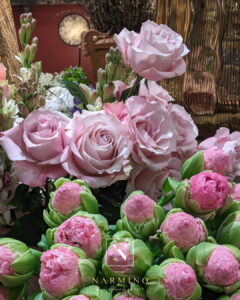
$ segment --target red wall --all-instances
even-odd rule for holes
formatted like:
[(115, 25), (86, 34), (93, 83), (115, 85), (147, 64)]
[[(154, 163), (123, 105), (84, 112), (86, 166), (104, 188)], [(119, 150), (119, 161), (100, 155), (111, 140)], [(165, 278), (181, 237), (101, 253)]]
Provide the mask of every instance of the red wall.
[[(58, 34), (58, 29), (59, 23), (64, 16), (74, 13), (79, 13), (85, 16), (85, 13), (82, 8), (78, 5), (36, 5), (30, 6), (30, 10), (37, 21), (37, 25), (33, 35), (38, 37), (39, 41), (39, 47), (37, 57), (36, 59), (42, 61), (43, 68), (43, 72), (51, 72), (49, 73), (59, 72), (70, 66), (75, 66), (79, 64), (79, 51), (78, 47), (70, 47), (62, 42)], [(84, 71), (88, 74), (88, 78), (93, 82), (93, 74), (91, 64), (89, 58), (81, 55), (81, 65)], [(17, 32), (20, 26), (19, 18), (21, 13), (23, 13), (23, 6), (13, 6), (13, 13), (17, 30)]]

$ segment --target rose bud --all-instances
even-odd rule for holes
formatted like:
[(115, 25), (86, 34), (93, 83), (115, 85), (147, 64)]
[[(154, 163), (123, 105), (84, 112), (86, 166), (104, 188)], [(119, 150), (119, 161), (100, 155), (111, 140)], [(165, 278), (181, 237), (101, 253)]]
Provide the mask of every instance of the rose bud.
[(113, 240), (107, 250), (103, 259), (102, 269), (105, 275), (109, 278), (124, 278), (139, 277), (144, 275), (148, 268), (152, 265), (153, 261), (153, 254), (147, 246), (143, 241), (138, 239), (134, 240), (130, 233), (126, 231), (120, 231), (113, 235)]
[(103, 247), (105, 235), (108, 230), (108, 223), (106, 219), (101, 215), (97, 214), (89, 214), (84, 211), (80, 211), (73, 216), (62, 223), (59, 227), (47, 230), (47, 234), (46, 234), (49, 244), (60, 243), (69, 245), (77, 247), (85, 251), (89, 258), (98, 259), (102, 257)]
[(99, 288), (99, 286), (95, 285), (90, 285), (80, 290), (79, 295), (71, 296), (65, 298), (62, 300), (112, 300), (112, 298), (111, 294), (107, 291)]
[(186, 262), (192, 266), (198, 275), (199, 279), (206, 288), (219, 293), (223, 292), (228, 295), (236, 290), (240, 287), (240, 272), (239, 267), (240, 257), (240, 253), (239, 249), (234, 246), (230, 245), (226, 245), (222, 246), (215, 244), (206, 242), (202, 242), (188, 251)]
[(232, 202), (232, 199), (230, 195), (230, 185), (227, 180), (227, 178), (218, 173), (205, 171), (193, 176), (190, 180), (185, 180), (179, 183), (176, 190), (175, 207), (178, 207), (191, 214), (199, 217), (206, 220), (212, 218), (217, 214), (221, 214), (228, 209)]
[(67, 219), (79, 211), (86, 211), (93, 214), (98, 213), (98, 204), (96, 198), (92, 195), (91, 191), (85, 181), (79, 179), (72, 181), (68, 179), (64, 178), (60, 178), (54, 183), (57, 189), (56, 191), (51, 193), (51, 196), (49, 204), (49, 213), (45, 209), (43, 215), (45, 221), (49, 227), (53, 228), (58, 226)]
[(230, 159), (229, 155), (220, 149), (214, 146), (208, 149), (199, 151), (196, 153), (183, 164), (181, 172), (182, 176), (182, 179), (189, 179), (196, 174), (197, 174), (205, 170), (211, 170), (214, 172), (224, 175), (226, 174), (230, 164)]
[(94, 265), (91, 261), (87, 259), (86, 253), (82, 250), (78, 248), (69, 246), (62, 244), (55, 245), (49, 250), (43, 253), (41, 257), (40, 284), (42, 291), (42, 296), (44, 300), (57, 300), (78, 293), (79, 289), (84, 286), (89, 285), (92, 281), (95, 276), (96, 272)]
[(161, 243), (164, 245), (163, 252), (165, 256), (170, 257), (184, 258), (182, 252), (185, 253), (192, 247), (208, 238), (208, 232), (206, 227), (203, 221), (199, 218), (195, 218), (189, 214), (184, 212), (180, 209), (173, 209), (167, 214), (165, 219), (156, 235), (156, 237), (160, 239)]
[(35, 251), (31, 250), (23, 243), (14, 239), (8, 238), (1, 238), (0, 241), (0, 281), (4, 286), (9, 287), (14, 287), (22, 285), (28, 281), (33, 275), (34, 269), (37, 265), (38, 258), (35, 254)]
[(197, 300), (200, 298), (202, 290), (199, 284), (198, 284), (196, 276), (193, 269), (187, 264), (183, 260), (177, 259), (167, 259), (159, 265), (154, 265), (148, 270), (146, 274), (147, 296), (149, 300), (185, 300), (183, 299), (192, 300)]
[(216, 299), (219, 300), (240, 300), (240, 290), (238, 290), (231, 295), (223, 295)]
[(11, 287), (6, 287), (0, 286), (0, 300), (20, 300), (25, 299), (24, 296), (26, 296), (26, 287), (25, 285), (21, 285), (21, 286), (14, 287), (10, 288)]
[(221, 224), (218, 230), (217, 235), (217, 242), (220, 244), (230, 244), (235, 246), (240, 249), (240, 238), (239, 240), (240, 232), (240, 211), (236, 211), (228, 215)]
[(126, 230), (130, 232), (134, 238), (145, 239), (156, 232), (164, 218), (164, 212), (162, 208), (155, 202), (150, 198), (140, 191), (135, 191), (129, 195), (129, 196), (124, 202), (121, 207), (121, 219), (117, 223), (117, 230)]
[(144, 300), (146, 299), (145, 290), (140, 286), (136, 284), (130, 284), (130, 288), (127, 290), (119, 293), (114, 296), (113, 300)]

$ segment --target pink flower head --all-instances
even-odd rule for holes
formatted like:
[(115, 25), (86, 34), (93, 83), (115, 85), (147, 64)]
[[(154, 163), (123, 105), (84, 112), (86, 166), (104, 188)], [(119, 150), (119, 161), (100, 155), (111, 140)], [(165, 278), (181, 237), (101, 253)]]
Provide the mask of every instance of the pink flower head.
[(65, 182), (64, 184), (59, 187), (56, 191), (52, 204), (54, 208), (55, 209), (66, 216), (69, 213), (75, 208), (83, 204), (80, 195), (80, 193), (84, 190), (79, 184), (71, 182)]
[(197, 218), (196, 219), (192, 216), (184, 212), (178, 212), (170, 215), (162, 224), (160, 228), (163, 233), (167, 236), (168, 240), (173, 240), (175, 245), (185, 250), (189, 249), (200, 242), (206, 239), (207, 235), (203, 228), (203, 221)]
[(113, 81), (114, 86), (114, 90), (113, 94), (116, 99), (119, 100), (120, 100), (121, 96), (123, 91), (130, 87), (131, 86), (129, 86), (125, 83), (120, 80), (115, 80), (117, 81)]
[(14, 163), (15, 170), (18, 177), (21, 182), (32, 187), (43, 186), (47, 177), (56, 179), (65, 176), (66, 174), (60, 163), (60, 159), (68, 140), (65, 134), (65, 128), (69, 121), (69, 119), (59, 112), (53, 112), (44, 108), (41, 108), (30, 113), (24, 121), (11, 129), (1, 134), (0, 143), (6, 152), (8, 156)]
[(130, 66), (137, 74), (149, 80), (158, 81), (164, 79), (182, 75), (185, 71), (186, 65), (182, 57), (186, 55), (189, 51), (183, 43), (183, 39), (181, 35), (178, 34), (165, 25), (159, 25), (152, 21), (149, 20), (142, 24), (140, 34), (130, 31), (125, 28), (117, 35), (115, 33), (114, 38), (116, 43), (121, 52), (123, 60), (126, 66)]
[(0, 246), (0, 282), (1, 280), (2, 275), (12, 275), (14, 274), (14, 270), (12, 269), (11, 265), (16, 258), (16, 254), (7, 247), (5, 246)]
[(193, 292), (195, 288), (197, 281), (196, 276), (192, 268), (188, 265), (184, 263), (170, 263), (164, 270), (165, 276), (163, 280), (163, 284), (165, 287), (169, 296), (173, 299), (180, 300), (188, 298)]
[(139, 96), (144, 97), (145, 97), (147, 102), (157, 102), (165, 106), (166, 107), (168, 107), (168, 102), (173, 101), (175, 101), (174, 100), (164, 88), (154, 81), (147, 81), (147, 84), (143, 78), (140, 83)]
[(145, 195), (140, 194), (136, 194), (131, 197), (127, 202), (124, 207), (124, 212), (128, 220), (133, 222), (140, 223), (154, 216), (154, 208), (155, 202), (147, 196)]
[(235, 184), (231, 192), (231, 196), (234, 202), (235, 201), (240, 201), (240, 184), (236, 184), (236, 186)]
[(119, 243), (111, 245), (106, 252), (105, 257), (105, 261), (108, 266), (109, 267), (114, 271), (120, 274), (129, 274), (129, 273), (132, 268), (134, 264), (134, 258), (130, 253), (130, 244), (127, 242), (119, 242)]
[(123, 124), (128, 125), (128, 114), (126, 105), (121, 101), (122, 102), (105, 103), (103, 106), (103, 108), (106, 113), (107, 114), (111, 116), (117, 117)]
[(0, 64), (0, 81), (5, 80), (6, 80), (6, 70), (5, 66), (1, 63)]
[(224, 205), (227, 198), (230, 193), (230, 186), (227, 180), (227, 178), (217, 173), (211, 172), (202, 172), (193, 176), (190, 180), (190, 191), (192, 195), (192, 199), (198, 202), (201, 210), (209, 211), (210, 210), (215, 210), (220, 208)]
[(6, 300), (6, 288), (4, 287), (0, 287), (0, 300)]
[(65, 149), (65, 152), (62, 158), (63, 166), (68, 173), (84, 180), (93, 188), (102, 187), (110, 185), (116, 181), (128, 178), (131, 168), (129, 157), (132, 150), (132, 141), (131, 141), (127, 126), (123, 125), (116, 117), (110, 116), (101, 111), (102, 112), (93, 112), (89, 113), (85, 112), (83, 114), (75, 113), (73, 118), (68, 127), (68, 134), (70, 137), (70, 146)]
[(75, 296), (70, 298), (69, 300), (92, 300), (90, 298), (84, 295), (78, 295), (80, 296)]
[(154, 171), (150, 169), (143, 165), (138, 164), (134, 165), (128, 181), (127, 190), (128, 194), (136, 190), (140, 190), (144, 192), (144, 194), (148, 196), (152, 199), (156, 201), (162, 196), (162, 185), (167, 177), (170, 177), (178, 181), (181, 179), (181, 174), (180, 170), (181, 170), (182, 163), (180, 159), (176, 157), (172, 157), (168, 162), (168, 165), (163, 169), (158, 171)]
[(231, 300), (240, 300), (240, 294), (238, 294), (234, 296)]
[(126, 296), (122, 295), (124, 296), (119, 296), (114, 298), (114, 300), (145, 300), (145, 299), (141, 297), (136, 297)]
[(66, 244), (80, 248), (87, 253), (88, 257), (92, 257), (95, 253), (101, 246), (102, 241), (102, 237), (101, 232), (94, 221), (87, 217), (73, 216), (61, 224), (58, 228), (55, 235), (55, 243), (61, 243)]
[(218, 246), (212, 253), (209, 258), (207, 264), (204, 268), (204, 275), (211, 284), (226, 286), (234, 284), (240, 277), (239, 265), (238, 261), (235, 257), (230, 251), (229, 249), (223, 246)]
[(74, 252), (67, 248), (59, 246), (55, 249), (44, 252), (41, 257), (41, 263), (40, 280), (42, 288), (46, 290), (50, 295), (58, 297), (80, 284), (80, 276), (78, 268), (79, 258)]
[(223, 175), (225, 175), (229, 167), (229, 155), (227, 154), (223, 151), (215, 146), (213, 147), (203, 151), (204, 157), (204, 169), (207, 170), (211, 170), (214, 172), (219, 173)]
[(168, 165), (168, 161), (171, 157), (171, 153), (176, 150), (176, 137), (173, 130), (171, 119), (166, 108), (161, 104), (157, 102), (146, 102), (145, 97), (133, 96), (127, 100), (127, 105), (129, 117), (129, 129), (134, 143), (132, 156), (135, 161), (140, 164), (144, 164), (152, 170), (160, 170)]

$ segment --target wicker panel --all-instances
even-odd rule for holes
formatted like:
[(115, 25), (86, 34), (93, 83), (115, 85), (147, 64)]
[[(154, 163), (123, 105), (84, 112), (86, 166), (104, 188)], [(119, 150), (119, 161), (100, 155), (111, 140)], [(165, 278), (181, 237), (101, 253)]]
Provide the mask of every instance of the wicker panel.
[(240, 107), (239, 105), (240, 95), (240, 0), (158, 0), (158, 7), (157, 22), (167, 24), (176, 31), (182, 34), (185, 42), (191, 51), (186, 57), (187, 69), (185, 75), (181, 77), (164, 81), (163, 84), (179, 102), (185, 106), (192, 115), (197, 124), (204, 129), (201, 133), (203, 135), (209, 135), (210, 131), (206, 132), (206, 128), (214, 130), (218, 127), (223, 125), (229, 127), (233, 130), (240, 130)]
[(8, 71), (8, 78), (10, 82), (16, 81), (13, 75), (18, 73), (19, 65), (17, 61), (14, 57), (19, 51), (18, 47), (15, 26), (12, 11), (11, 5), (9, 0), (1, 0), (0, 26), (0, 61), (7, 67)]

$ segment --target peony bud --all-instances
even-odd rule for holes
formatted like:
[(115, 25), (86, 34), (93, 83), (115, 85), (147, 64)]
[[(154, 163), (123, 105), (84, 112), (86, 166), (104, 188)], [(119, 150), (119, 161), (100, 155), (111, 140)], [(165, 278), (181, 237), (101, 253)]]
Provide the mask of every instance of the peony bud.
[(205, 219), (213, 218), (216, 213), (221, 213), (225, 211), (232, 203), (232, 199), (230, 195), (230, 186), (227, 180), (227, 178), (217, 173), (205, 171), (193, 176), (190, 180), (185, 180), (179, 183), (176, 192), (175, 206), (181, 208), (185, 211), (190, 213), (195, 216)]
[(224, 295), (216, 299), (219, 300), (240, 300), (240, 290), (237, 290), (237, 291), (230, 295)]
[(43, 216), (46, 223), (51, 227), (56, 227), (60, 225), (64, 221), (79, 211), (86, 211), (89, 213), (98, 213), (98, 204), (96, 198), (92, 195), (91, 191), (88, 186), (84, 181), (80, 180), (74, 180), (72, 183), (69, 179), (61, 178), (54, 182), (57, 190), (51, 193), (50, 197), (49, 208), (49, 214), (45, 209), (43, 215)]
[(159, 265), (154, 265), (148, 270), (146, 274), (147, 284), (147, 296), (149, 300), (175, 300), (177, 299), (182, 300), (186, 299), (189, 300), (198, 300), (201, 295), (201, 288), (197, 281), (197, 279), (193, 269), (183, 261), (178, 259), (167, 259)]
[(121, 220), (118, 221), (117, 226), (118, 230), (126, 230), (130, 232), (134, 238), (144, 239), (155, 233), (159, 227), (164, 218), (164, 213), (163, 209), (152, 200), (152, 199), (145, 195), (140, 191), (135, 191), (129, 195), (129, 196), (124, 202), (121, 207)]
[(205, 242), (203, 242), (190, 249), (187, 256), (187, 263), (193, 267), (197, 273), (200, 281), (202, 282), (205, 287), (216, 292), (223, 292), (228, 294), (233, 292), (240, 287), (240, 273), (239, 269), (240, 255), (240, 251), (236, 247), (228, 245), (222, 246), (216, 244)]
[(72, 296), (64, 298), (63, 300), (112, 300), (111, 294), (107, 291), (99, 288), (99, 286), (95, 285), (90, 285), (90, 286), (83, 288), (80, 290), (79, 295)]
[(146, 298), (146, 296), (144, 288), (136, 284), (131, 283), (129, 289), (121, 292), (115, 295), (113, 299), (114, 300), (145, 300)]

